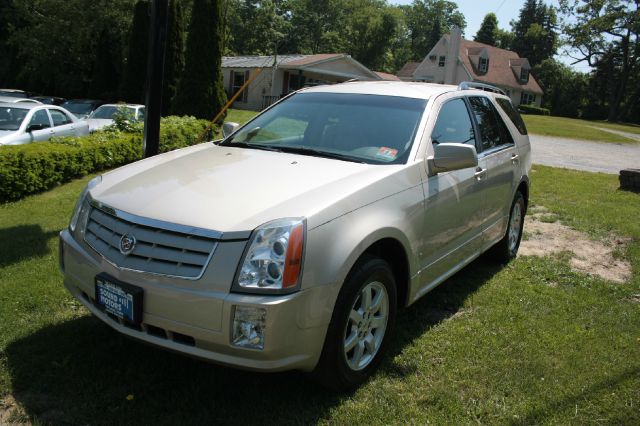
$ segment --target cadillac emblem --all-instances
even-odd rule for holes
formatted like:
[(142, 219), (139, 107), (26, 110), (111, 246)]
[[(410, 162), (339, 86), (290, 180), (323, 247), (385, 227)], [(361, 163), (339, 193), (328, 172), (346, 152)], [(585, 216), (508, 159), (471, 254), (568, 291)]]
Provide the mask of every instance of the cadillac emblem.
[(121, 238), (120, 240), (119, 249), (122, 254), (126, 256), (130, 254), (134, 249), (136, 244), (136, 240), (134, 236), (129, 234), (124, 234)]

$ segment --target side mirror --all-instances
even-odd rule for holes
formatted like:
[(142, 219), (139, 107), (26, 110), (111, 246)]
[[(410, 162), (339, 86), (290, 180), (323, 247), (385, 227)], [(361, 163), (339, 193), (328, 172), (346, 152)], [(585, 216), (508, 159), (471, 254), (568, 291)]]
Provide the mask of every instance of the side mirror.
[(46, 128), (43, 124), (32, 124), (28, 126), (26, 130), (29, 133)]
[(240, 126), (240, 124), (239, 123), (231, 122), (225, 122), (222, 127), (223, 137), (225, 138), (229, 136), (235, 132)]
[(475, 146), (471, 145), (455, 143), (443, 143), (436, 145), (434, 143), (434, 155), (427, 158), (428, 167), (430, 176), (438, 173), (462, 169), (477, 166), (478, 162), (477, 154)]

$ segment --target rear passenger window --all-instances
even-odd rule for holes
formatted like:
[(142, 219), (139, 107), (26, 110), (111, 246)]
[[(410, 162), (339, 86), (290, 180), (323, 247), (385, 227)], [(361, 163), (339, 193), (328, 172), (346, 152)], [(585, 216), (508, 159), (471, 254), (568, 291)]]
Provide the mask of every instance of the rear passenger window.
[(475, 145), (475, 135), (471, 119), (466, 105), (463, 99), (455, 99), (445, 103), (440, 110), (431, 138), (434, 143), (459, 143)]
[(507, 99), (501, 98), (496, 98), (497, 103), (500, 107), (507, 115), (518, 130), (520, 134), (525, 135), (528, 133), (524, 122), (518, 111), (514, 107), (511, 102)]
[(485, 97), (470, 97), (469, 100), (480, 131), (483, 151), (505, 144), (512, 144), (513, 142), (510, 134), (489, 99)]
[(65, 125), (70, 123), (72, 122), (70, 118), (68, 118), (65, 114), (60, 111), (52, 109), (49, 109), (49, 112), (53, 121), (55, 127), (56, 126)]

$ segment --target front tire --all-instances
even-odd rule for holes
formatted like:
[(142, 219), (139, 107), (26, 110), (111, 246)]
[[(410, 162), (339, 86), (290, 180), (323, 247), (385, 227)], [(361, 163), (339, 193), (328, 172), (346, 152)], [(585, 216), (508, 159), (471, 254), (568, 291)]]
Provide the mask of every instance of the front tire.
[(342, 391), (353, 389), (368, 379), (380, 363), (395, 325), (397, 306), (396, 283), (390, 266), (382, 259), (366, 256), (355, 265), (339, 294), (326, 338), (321, 358), (313, 374), (316, 379), (324, 385), (335, 390)]

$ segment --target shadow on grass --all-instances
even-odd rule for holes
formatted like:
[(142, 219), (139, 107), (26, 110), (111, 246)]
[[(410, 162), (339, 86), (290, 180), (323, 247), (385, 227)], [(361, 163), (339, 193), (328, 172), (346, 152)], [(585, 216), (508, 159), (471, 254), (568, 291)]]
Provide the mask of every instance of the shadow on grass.
[[(311, 381), (304, 374), (297, 372), (270, 374), (251, 373), (213, 365), (168, 352), (127, 339), (92, 317), (83, 317), (46, 328), (10, 344), (6, 352), (15, 398), (24, 406), (29, 416), (45, 423), (98, 424), (158, 423), (185, 424), (223, 423), (252, 424), (314, 423), (329, 416), (331, 409), (349, 396), (334, 394)], [(397, 324), (397, 334), (390, 347), (391, 352), (381, 367), (385, 373), (401, 376), (412, 372), (394, 365), (391, 359), (413, 340), (437, 324), (459, 311), (465, 299), (499, 271), (500, 267), (476, 261), (411, 307), (401, 312)]]
[(48, 241), (53, 237), (58, 235), (58, 231), (52, 231), (44, 232), (40, 225), (35, 225), (23, 225), (7, 228), (0, 229), (0, 267), (4, 267), (30, 258), (43, 256), (49, 254)]

